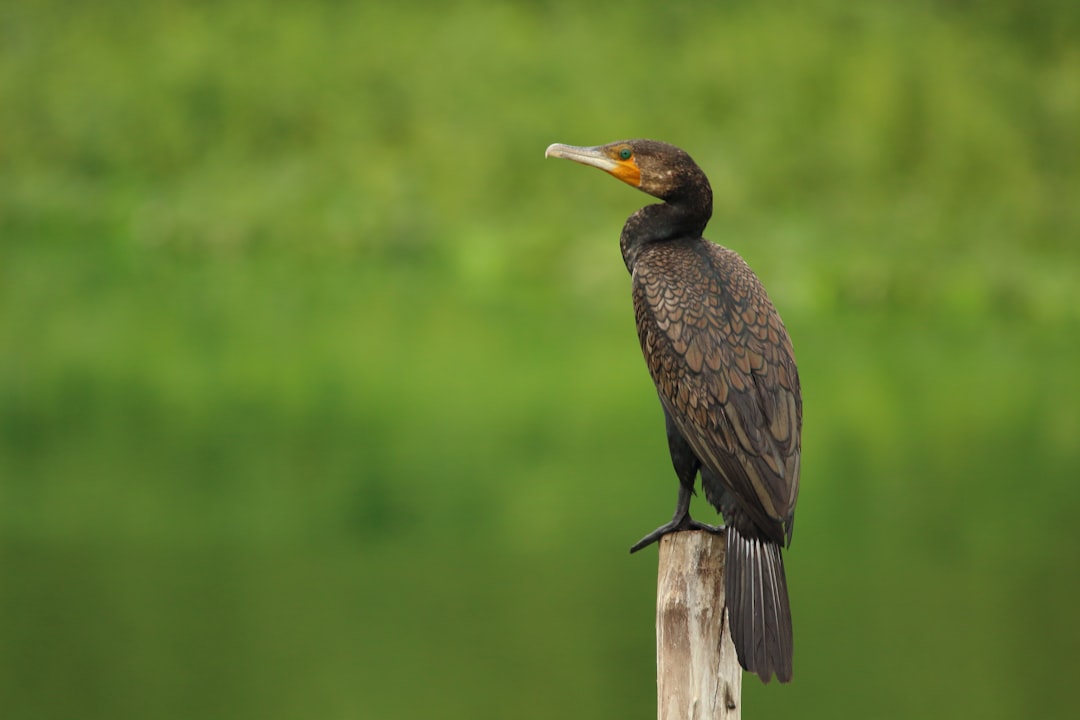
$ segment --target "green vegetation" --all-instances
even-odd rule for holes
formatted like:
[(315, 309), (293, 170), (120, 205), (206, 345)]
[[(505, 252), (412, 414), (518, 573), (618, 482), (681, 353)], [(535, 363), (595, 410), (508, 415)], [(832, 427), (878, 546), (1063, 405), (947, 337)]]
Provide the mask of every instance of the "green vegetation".
[(670, 515), (676, 494), (658, 407), (639, 353), (617, 238), (623, 219), (647, 198), (593, 171), (541, 159), (546, 145), (650, 136), (685, 146), (712, 177), (717, 211), (707, 236), (740, 251), (762, 275), (794, 338), (805, 392), (804, 479), (789, 570), (796, 626), (796, 681), (789, 687), (746, 685), (746, 717), (1073, 717), (1070, 677), (1079, 669), (1080, 537), (1072, 524), (1080, 495), (1080, 5), (1065, 2), (752, 4), (532, 3), (141, 3), (5, 2), (0, 15), (0, 714), (5, 718), (646, 718), (654, 716), (654, 558), (626, 555), (630, 543)]

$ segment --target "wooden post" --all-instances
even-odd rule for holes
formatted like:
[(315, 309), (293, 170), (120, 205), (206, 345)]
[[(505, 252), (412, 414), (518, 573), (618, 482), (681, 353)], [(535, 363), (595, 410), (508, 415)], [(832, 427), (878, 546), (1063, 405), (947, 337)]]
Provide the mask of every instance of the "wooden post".
[(723, 577), (725, 541), (723, 536), (700, 531), (682, 531), (666, 535), (660, 540), (657, 600), (657, 656), (658, 720), (738, 720), (741, 716), (741, 670), (723, 611), (725, 600)]

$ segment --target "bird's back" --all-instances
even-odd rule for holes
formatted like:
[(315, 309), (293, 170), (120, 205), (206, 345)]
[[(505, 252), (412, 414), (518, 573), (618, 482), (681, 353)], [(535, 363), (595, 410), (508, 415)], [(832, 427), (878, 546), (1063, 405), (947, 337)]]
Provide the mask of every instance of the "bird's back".
[(798, 376), (790, 339), (761, 282), (737, 253), (698, 237), (646, 244), (639, 252), (632, 269), (635, 312), (642, 350), (664, 406), (706, 470), (717, 477), (758, 532), (777, 543), (789, 541), (798, 486), (802, 408)]

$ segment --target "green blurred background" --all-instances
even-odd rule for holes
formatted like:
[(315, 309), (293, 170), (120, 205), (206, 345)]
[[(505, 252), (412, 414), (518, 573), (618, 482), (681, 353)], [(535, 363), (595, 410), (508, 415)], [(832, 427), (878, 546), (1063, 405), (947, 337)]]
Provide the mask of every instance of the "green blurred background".
[(1080, 7), (1070, 1), (729, 3), (563, 2), (482, 3), (33, 1), (0, 5), (0, 718), (653, 718), (655, 552), (629, 557), (628, 545), (670, 515), (676, 494), (659, 408), (638, 349), (617, 233), (645, 197), (595, 171), (542, 159), (545, 145), (655, 136), (687, 148), (712, 177), (717, 212), (706, 235), (741, 252), (764, 279), (793, 336), (805, 390), (804, 465), (797, 532), (787, 561), (796, 623), (796, 680), (788, 687), (745, 681), (745, 718), (1075, 717), (1071, 679), (1080, 669), (1080, 538), (1074, 525), (1080, 493)]

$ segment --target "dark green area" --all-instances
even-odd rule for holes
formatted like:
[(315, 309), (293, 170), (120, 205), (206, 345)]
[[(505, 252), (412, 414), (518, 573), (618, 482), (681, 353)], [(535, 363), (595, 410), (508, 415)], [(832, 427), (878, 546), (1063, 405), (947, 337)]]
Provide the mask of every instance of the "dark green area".
[(0, 10), (0, 713), (2, 718), (653, 718), (655, 555), (627, 556), (629, 544), (670, 515), (676, 495), (658, 406), (639, 353), (617, 238), (623, 219), (647, 198), (592, 170), (541, 159), (546, 145), (656, 136), (687, 148), (713, 179), (717, 212), (707, 236), (741, 251), (764, 279), (794, 338), (805, 394), (803, 485), (788, 569), (796, 624), (796, 681), (786, 688), (745, 682), (745, 718), (1074, 717), (1070, 680), (1080, 668), (1080, 542), (1075, 524), (1080, 488), (1080, 4), (1064, 2), (673, 3), (261, 3), (233, 0), (218, 3), (6, 2)]

